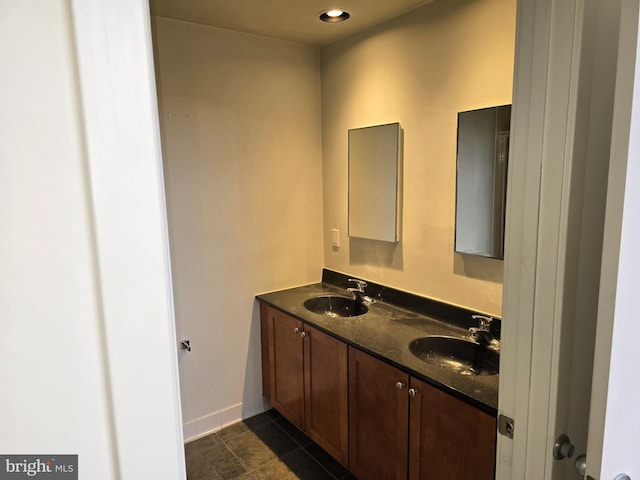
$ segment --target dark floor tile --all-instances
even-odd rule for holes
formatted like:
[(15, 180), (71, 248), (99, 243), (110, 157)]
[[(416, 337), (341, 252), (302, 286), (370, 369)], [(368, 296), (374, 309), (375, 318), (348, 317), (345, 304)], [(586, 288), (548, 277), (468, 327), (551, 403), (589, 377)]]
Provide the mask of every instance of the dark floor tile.
[(297, 443), (303, 447), (307, 446), (313, 443), (311, 439), (303, 432), (283, 417), (273, 422), (279, 427)]
[(187, 469), (187, 473), (189, 480), (227, 480), (236, 478), (246, 473), (247, 471), (221, 440), (214, 435), (209, 435), (187, 445), (185, 449), (185, 457)]
[(329, 479), (333, 480), (333, 476), (327, 470), (307, 453), (303, 448), (290, 453), (281, 457), (281, 460), (286, 464), (289, 469), (297, 475), (299, 479), (308, 480), (318, 480)]
[(286, 465), (281, 460), (277, 459), (273, 461), (252, 472), (251, 471), (252, 480), (294, 480), (298, 478), (294, 473), (290, 471)]
[(194, 441), (185, 444), (185, 455), (189, 457), (189, 454), (194, 453), (211, 448), (222, 443), (218, 436), (214, 433), (200, 438)]
[(214, 462), (205, 457), (199, 457), (187, 462), (186, 472), (188, 480), (225, 480), (215, 468)]
[(249, 429), (246, 424), (242, 421), (241, 421), (228, 426), (217, 432), (217, 436), (222, 440), (225, 441), (228, 439), (249, 431)]
[(265, 424), (273, 421), (271, 416), (265, 412), (228, 426), (217, 432), (217, 434), (222, 440), (226, 440), (234, 436), (241, 434)]
[[(253, 473), (254, 472), (249, 472), (236, 479), (239, 480), (256, 480), (256, 478)], [(189, 480), (188, 478), (187, 480)]]
[(246, 419), (242, 422), (250, 429), (253, 429), (260, 426), (273, 421), (273, 417), (266, 412), (262, 413)]
[(263, 413), (273, 420), (277, 420), (280, 418), (282, 418), (282, 415), (276, 410), (272, 408), (272, 409), (269, 410)]
[(336, 479), (350, 478), (350, 473), (346, 468), (315, 443), (313, 443), (305, 447), (306, 452), (320, 464)]
[(270, 422), (224, 440), (225, 443), (233, 453), (248, 470), (253, 470), (299, 447), (291, 438), (283, 434), (282, 430), (272, 422)]
[(284, 455), (280, 458), (265, 465), (252, 473), (255, 480), (293, 480), (297, 479), (306, 480), (333, 480), (333, 477), (302, 449), (299, 448)]
[(274, 410), (270, 410), (261, 414), (229, 426), (215, 433), (189, 443), (185, 445), (188, 480), (283, 480), (292, 479), (315, 480), (351, 480), (355, 478), (338, 462), (313, 442), (300, 430)]

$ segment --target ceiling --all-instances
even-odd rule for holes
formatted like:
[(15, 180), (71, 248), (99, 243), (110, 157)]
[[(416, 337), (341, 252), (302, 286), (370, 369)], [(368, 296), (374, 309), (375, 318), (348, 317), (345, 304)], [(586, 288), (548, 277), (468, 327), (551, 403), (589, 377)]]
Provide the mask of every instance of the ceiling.
[[(152, 15), (287, 40), (312, 45), (325, 45), (363, 30), (428, 3), (433, 0), (149, 0)], [(346, 22), (332, 24), (321, 22), (318, 18), (319, 13), (334, 8), (339, 8), (348, 12), (352, 15)]]

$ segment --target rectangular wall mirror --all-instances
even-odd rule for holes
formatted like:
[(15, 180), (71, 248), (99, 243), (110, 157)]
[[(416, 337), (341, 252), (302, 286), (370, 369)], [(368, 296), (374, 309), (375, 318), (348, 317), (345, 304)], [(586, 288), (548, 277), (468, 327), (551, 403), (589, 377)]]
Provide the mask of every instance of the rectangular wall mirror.
[(348, 206), (349, 236), (391, 242), (399, 242), (400, 232), (401, 170), (402, 132), (399, 122), (348, 130), (349, 193)]
[(455, 224), (455, 252), (469, 254), (501, 259), (504, 257), (504, 231), (507, 171), (508, 160), (511, 104), (458, 113), (457, 148), (456, 217)]

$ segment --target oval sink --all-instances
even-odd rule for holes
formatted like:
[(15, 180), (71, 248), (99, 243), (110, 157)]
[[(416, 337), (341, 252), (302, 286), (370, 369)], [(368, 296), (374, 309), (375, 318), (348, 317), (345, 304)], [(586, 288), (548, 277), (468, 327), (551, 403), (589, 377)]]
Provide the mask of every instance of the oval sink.
[(431, 336), (416, 339), (409, 343), (409, 348), (412, 354), (422, 360), (462, 375), (494, 375), (499, 373), (499, 353), (488, 349), (483, 344), (459, 338), (440, 336)]
[(339, 296), (322, 296), (305, 300), (304, 307), (308, 310), (314, 313), (325, 315), (332, 317), (350, 317), (362, 315), (368, 312), (368, 307), (352, 298)]

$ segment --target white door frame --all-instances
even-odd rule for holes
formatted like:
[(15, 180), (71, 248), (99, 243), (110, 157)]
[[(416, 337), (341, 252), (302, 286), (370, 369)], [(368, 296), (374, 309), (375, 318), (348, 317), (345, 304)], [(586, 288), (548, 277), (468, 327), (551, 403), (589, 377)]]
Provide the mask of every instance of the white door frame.
[(96, 254), (96, 270), (103, 321), (103, 337), (108, 365), (107, 393), (110, 399), (115, 457), (114, 462), (118, 478), (145, 478), (184, 479), (186, 475), (178, 378), (177, 348), (171, 279), (168, 236), (149, 9), (148, 0), (70, 0), (69, 4), (76, 64), (87, 165), (86, 172)]
[[(598, 69), (617, 48), (617, 33), (612, 42), (599, 35), (603, 29), (618, 28), (615, 14), (599, 18), (601, 8), (611, 9), (602, 0), (538, 0), (518, 2), (516, 54), (509, 179), (503, 308), (503, 321), (499, 411), (515, 420), (515, 435), (513, 441), (499, 435), (496, 479), (549, 479), (562, 477), (561, 468), (571, 472), (573, 462), (559, 465), (550, 454), (558, 431), (570, 423), (583, 423), (577, 444), (584, 452), (589, 401), (586, 397), (575, 413), (557, 401), (580, 389), (568, 383), (568, 377), (574, 379), (577, 369), (585, 389), (590, 388), (591, 366), (574, 357), (572, 337), (576, 331), (592, 343), (594, 338), (603, 218), (603, 213), (582, 212), (590, 207), (588, 180), (602, 173), (602, 160), (608, 158), (609, 134), (598, 136), (594, 132), (610, 132), (614, 78), (612, 74), (598, 75)], [(595, 192), (603, 202), (606, 182), (600, 180)], [(584, 282), (584, 270), (593, 277)]]
[[(552, 355), (538, 357), (538, 353), (553, 342), (553, 334), (562, 270), (558, 271), (557, 266), (562, 265), (561, 251), (557, 248), (566, 211), (562, 209), (563, 171), (568, 136), (572, 126), (568, 121), (571, 105), (572, 57), (578, 56), (572, 47), (576, 23), (574, 11), (561, 9), (558, 1), (550, 0), (518, 1), (516, 53), (507, 210), (503, 312), (499, 412), (515, 420), (514, 440), (498, 435), (497, 471), (496, 478), (503, 480), (512, 479), (545, 478), (545, 450), (549, 434), (547, 422), (539, 420), (549, 418), (549, 400), (551, 389)], [(575, 2), (562, 0), (565, 7), (575, 7)], [(550, 119), (558, 119), (556, 129), (550, 128)], [(561, 29), (557, 23), (560, 16), (564, 21)], [(549, 179), (543, 188), (543, 174)], [(555, 208), (547, 207), (549, 201)]]

